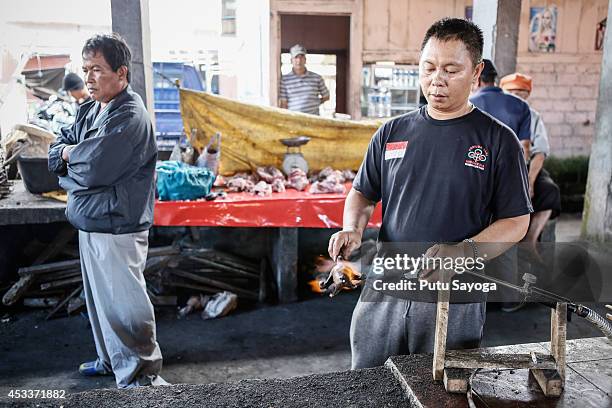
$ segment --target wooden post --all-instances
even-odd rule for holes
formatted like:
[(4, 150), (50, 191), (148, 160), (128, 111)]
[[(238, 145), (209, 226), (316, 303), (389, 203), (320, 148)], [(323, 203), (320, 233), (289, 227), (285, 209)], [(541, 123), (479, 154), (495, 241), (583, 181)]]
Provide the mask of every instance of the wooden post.
[(520, 19), (521, 5), (521, 0), (475, 0), (473, 7), (473, 21), (483, 30), (484, 42), (483, 57), (494, 61), (500, 78), (515, 71), (516, 65)]
[(298, 228), (274, 228), (272, 233), (271, 246), (271, 265), (278, 293), (278, 299), (280, 303), (289, 303), (297, 300), (297, 282), (298, 242)]
[[(608, 30), (605, 35), (598, 96), (595, 130), (592, 143), (583, 213), (582, 236), (585, 238), (608, 242), (612, 242), (612, 130), (612, 36)], [(612, 2), (608, 3), (608, 13), (612, 13)]]
[(566, 347), (567, 317), (567, 303), (557, 303), (556, 309), (551, 310), (551, 353), (557, 363), (557, 369), (563, 380), (565, 379)]
[(153, 90), (153, 69), (151, 59), (151, 49), (149, 15), (149, 0), (110, 0), (111, 8), (112, 30), (122, 36), (125, 40), (130, 48), (132, 54), (131, 69), (131, 85), (133, 90), (140, 95), (145, 105), (153, 126), (155, 126), (155, 118)]
[(447, 392), (452, 393), (458, 393), (465, 394), (468, 390), (468, 385), (469, 379), (472, 371), (471, 369), (449, 368), (444, 369), (443, 378), (444, 386)]
[(438, 290), (438, 296), (435, 335), (433, 362), (433, 378), (438, 381), (442, 381), (444, 377), (444, 370), (446, 346), (448, 319), (449, 306), (450, 290)]
[(557, 303), (556, 308), (551, 311), (551, 354), (556, 363), (556, 369), (552, 370), (540, 369), (531, 369), (530, 371), (540, 386), (545, 396), (550, 397), (559, 397), (563, 391), (565, 380), (566, 342), (567, 314), (567, 303)]

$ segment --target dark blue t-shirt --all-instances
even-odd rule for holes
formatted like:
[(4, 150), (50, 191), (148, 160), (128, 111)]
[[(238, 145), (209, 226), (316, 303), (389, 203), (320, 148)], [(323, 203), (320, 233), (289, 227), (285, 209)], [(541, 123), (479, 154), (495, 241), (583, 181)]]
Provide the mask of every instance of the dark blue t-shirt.
[(501, 88), (495, 86), (483, 87), (473, 95), (470, 99), (472, 103), (483, 111), (488, 113), (512, 129), (517, 136), (519, 140), (530, 140), (531, 112), (528, 104), (521, 99), (513, 95), (505, 93)]
[(427, 114), (426, 105), (419, 109), (389, 121), (379, 128), (371, 140), (363, 162), (352, 186), (373, 202), (382, 201), (383, 218), (379, 236), (379, 242), (459, 242), (480, 232), (497, 219), (515, 217), (533, 212), (529, 195), (527, 171), (520, 143), (514, 133), (505, 125), (477, 108), (468, 114), (451, 120), (435, 120)]

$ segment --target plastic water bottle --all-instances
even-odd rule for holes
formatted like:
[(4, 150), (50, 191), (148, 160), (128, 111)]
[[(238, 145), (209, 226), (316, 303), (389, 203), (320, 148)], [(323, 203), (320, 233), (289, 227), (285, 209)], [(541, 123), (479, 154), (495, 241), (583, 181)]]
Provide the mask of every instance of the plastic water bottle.
[(384, 90), (383, 103), (383, 117), (390, 117), (391, 115), (391, 92), (388, 88)]
[(385, 94), (383, 89), (380, 89), (379, 92), (377, 100), (377, 110), (376, 108), (377, 113), (376, 117), (384, 117), (384, 113), (385, 109), (384, 102)]
[(411, 85), (412, 87), (416, 87), (419, 85), (418, 76), (418, 71), (411, 71), (410, 73), (411, 81)]
[(368, 103), (368, 114), (367, 112), (368, 117), (375, 117), (377, 116), (376, 112), (377, 98), (376, 92), (374, 89), (370, 89), (369, 88), (367, 97)]

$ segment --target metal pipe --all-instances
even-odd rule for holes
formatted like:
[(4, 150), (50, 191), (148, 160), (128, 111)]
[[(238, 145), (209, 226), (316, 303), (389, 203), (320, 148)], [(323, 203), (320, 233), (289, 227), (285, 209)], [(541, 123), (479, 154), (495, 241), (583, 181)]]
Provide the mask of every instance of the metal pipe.
[[(606, 337), (612, 341), (612, 323), (608, 321), (596, 312), (589, 308), (583, 305), (574, 303), (569, 299), (564, 297), (537, 287), (526, 281), (523, 286), (516, 285), (501, 279), (471, 271), (465, 271), (471, 275), (515, 290), (525, 295), (525, 301), (529, 295), (535, 294), (557, 302), (567, 303), (568, 309), (573, 313), (585, 319), (602, 332)], [(545, 302), (538, 302), (553, 308), (555, 306)]]

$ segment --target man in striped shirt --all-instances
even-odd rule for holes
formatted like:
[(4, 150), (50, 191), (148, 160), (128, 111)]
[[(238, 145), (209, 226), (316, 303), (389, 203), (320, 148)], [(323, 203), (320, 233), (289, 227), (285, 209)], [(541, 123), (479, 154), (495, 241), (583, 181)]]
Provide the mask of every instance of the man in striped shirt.
[(290, 49), (292, 65), (292, 72), (282, 76), (280, 87), (279, 102), (279, 107), (291, 110), (310, 114), (319, 115), (319, 106), (329, 99), (329, 91), (325, 85), (323, 78), (319, 75), (306, 69), (306, 50), (303, 46), (296, 44)]

